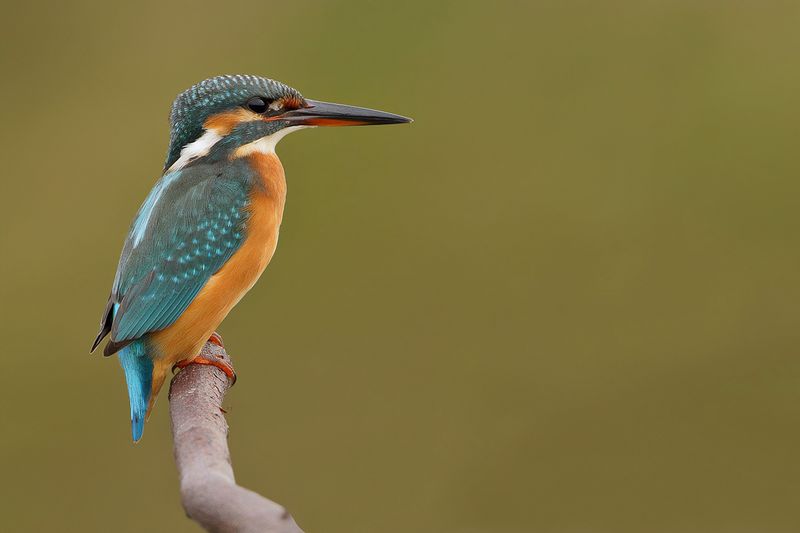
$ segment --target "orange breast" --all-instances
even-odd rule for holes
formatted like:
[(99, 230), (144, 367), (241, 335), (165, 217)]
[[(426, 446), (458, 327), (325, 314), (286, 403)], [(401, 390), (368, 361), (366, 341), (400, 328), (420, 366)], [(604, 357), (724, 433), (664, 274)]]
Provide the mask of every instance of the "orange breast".
[(286, 185), (283, 167), (275, 154), (252, 153), (246, 157), (261, 178), (261, 184), (255, 187), (250, 199), (246, 238), (242, 245), (221, 269), (213, 275), (182, 315), (169, 327), (152, 335), (151, 339), (157, 348), (160, 356), (155, 362), (154, 380), (160, 377), (178, 361), (192, 358), (198, 354), (202, 346), (230, 311), (256, 282), (271, 259), (276, 247), (285, 201)]

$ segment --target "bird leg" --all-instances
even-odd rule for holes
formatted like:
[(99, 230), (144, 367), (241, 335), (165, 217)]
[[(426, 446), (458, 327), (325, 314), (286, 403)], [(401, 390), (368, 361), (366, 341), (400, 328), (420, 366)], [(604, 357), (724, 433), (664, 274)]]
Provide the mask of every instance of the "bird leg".
[(224, 350), (224, 345), (221, 337), (218, 333), (214, 332), (197, 356), (193, 358), (180, 361), (173, 366), (173, 372), (176, 368), (181, 369), (191, 364), (201, 364), (215, 366), (224, 372), (231, 382), (231, 387), (236, 381), (237, 377), (232, 365)]

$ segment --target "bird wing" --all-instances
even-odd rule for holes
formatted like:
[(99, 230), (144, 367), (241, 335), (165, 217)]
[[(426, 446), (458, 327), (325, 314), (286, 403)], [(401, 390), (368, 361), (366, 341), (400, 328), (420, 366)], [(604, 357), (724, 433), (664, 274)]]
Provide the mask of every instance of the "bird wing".
[(137, 213), (124, 245), (111, 294), (95, 347), (109, 331), (112, 337), (104, 352), (108, 356), (146, 333), (163, 329), (173, 323), (186, 309), (212, 275), (217, 272), (243, 243), (248, 215), (249, 187), (245, 179), (237, 179), (207, 165), (201, 165), (165, 174), (151, 192)]

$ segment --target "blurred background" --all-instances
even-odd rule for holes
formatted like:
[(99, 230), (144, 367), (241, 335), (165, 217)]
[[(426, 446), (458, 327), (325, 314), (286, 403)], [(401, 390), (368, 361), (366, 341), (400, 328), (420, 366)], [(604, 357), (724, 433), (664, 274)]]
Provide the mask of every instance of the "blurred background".
[(241, 379), (226, 399), (234, 464), (239, 482), (285, 505), (308, 533), (783, 532), (800, 530), (800, 377), (798, 176), (800, 6), (795, 2), (595, 1), (514, 2), (88, 2), (7, 4), (0, 50), (2, 190), (0, 315), (4, 353), (0, 419), (0, 529), (8, 531), (198, 531), (180, 507), (165, 390), (140, 444), (131, 444), (126, 392), (117, 359), (88, 355), (130, 221), (162, 169), (168, 138), (167, 114), (174, 95), (203, 78), (224, 73), (252, 73), (285, 81), (308, 97), (383, 109), (416, 118), (410, 127), (318, 129), (290, 136), (279, 147), (290, 188), (279, 250), (263, 278), (220, 328)]

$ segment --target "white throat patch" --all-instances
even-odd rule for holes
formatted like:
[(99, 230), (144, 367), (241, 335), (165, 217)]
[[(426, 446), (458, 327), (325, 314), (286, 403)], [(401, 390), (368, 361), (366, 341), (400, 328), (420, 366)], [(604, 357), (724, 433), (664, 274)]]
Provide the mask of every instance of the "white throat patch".
[[(192, 161), (208, 154), (213, 146), (223, 138), (215, 129), (204, 130), (202, 136), (182, 148), (179, 158), (170, 166), (166, 173), (174, 172), (181, 169)], [(241, 146), (233, 153), (233, 158), (244, 157), (254, 153), (274, 154), (276, 146), (281, 139), (292, 132), (314, 126), (290, 126), (282, 129), (277, 132)]]
[(274, 154), (276, 146), (281, 139), (290, 133), (313, 126), (288, 126), (268, 136), (263, 137), (257, 140), (241, 146), (233, 154), (233, 158), (245, 157), (254, 153)]

